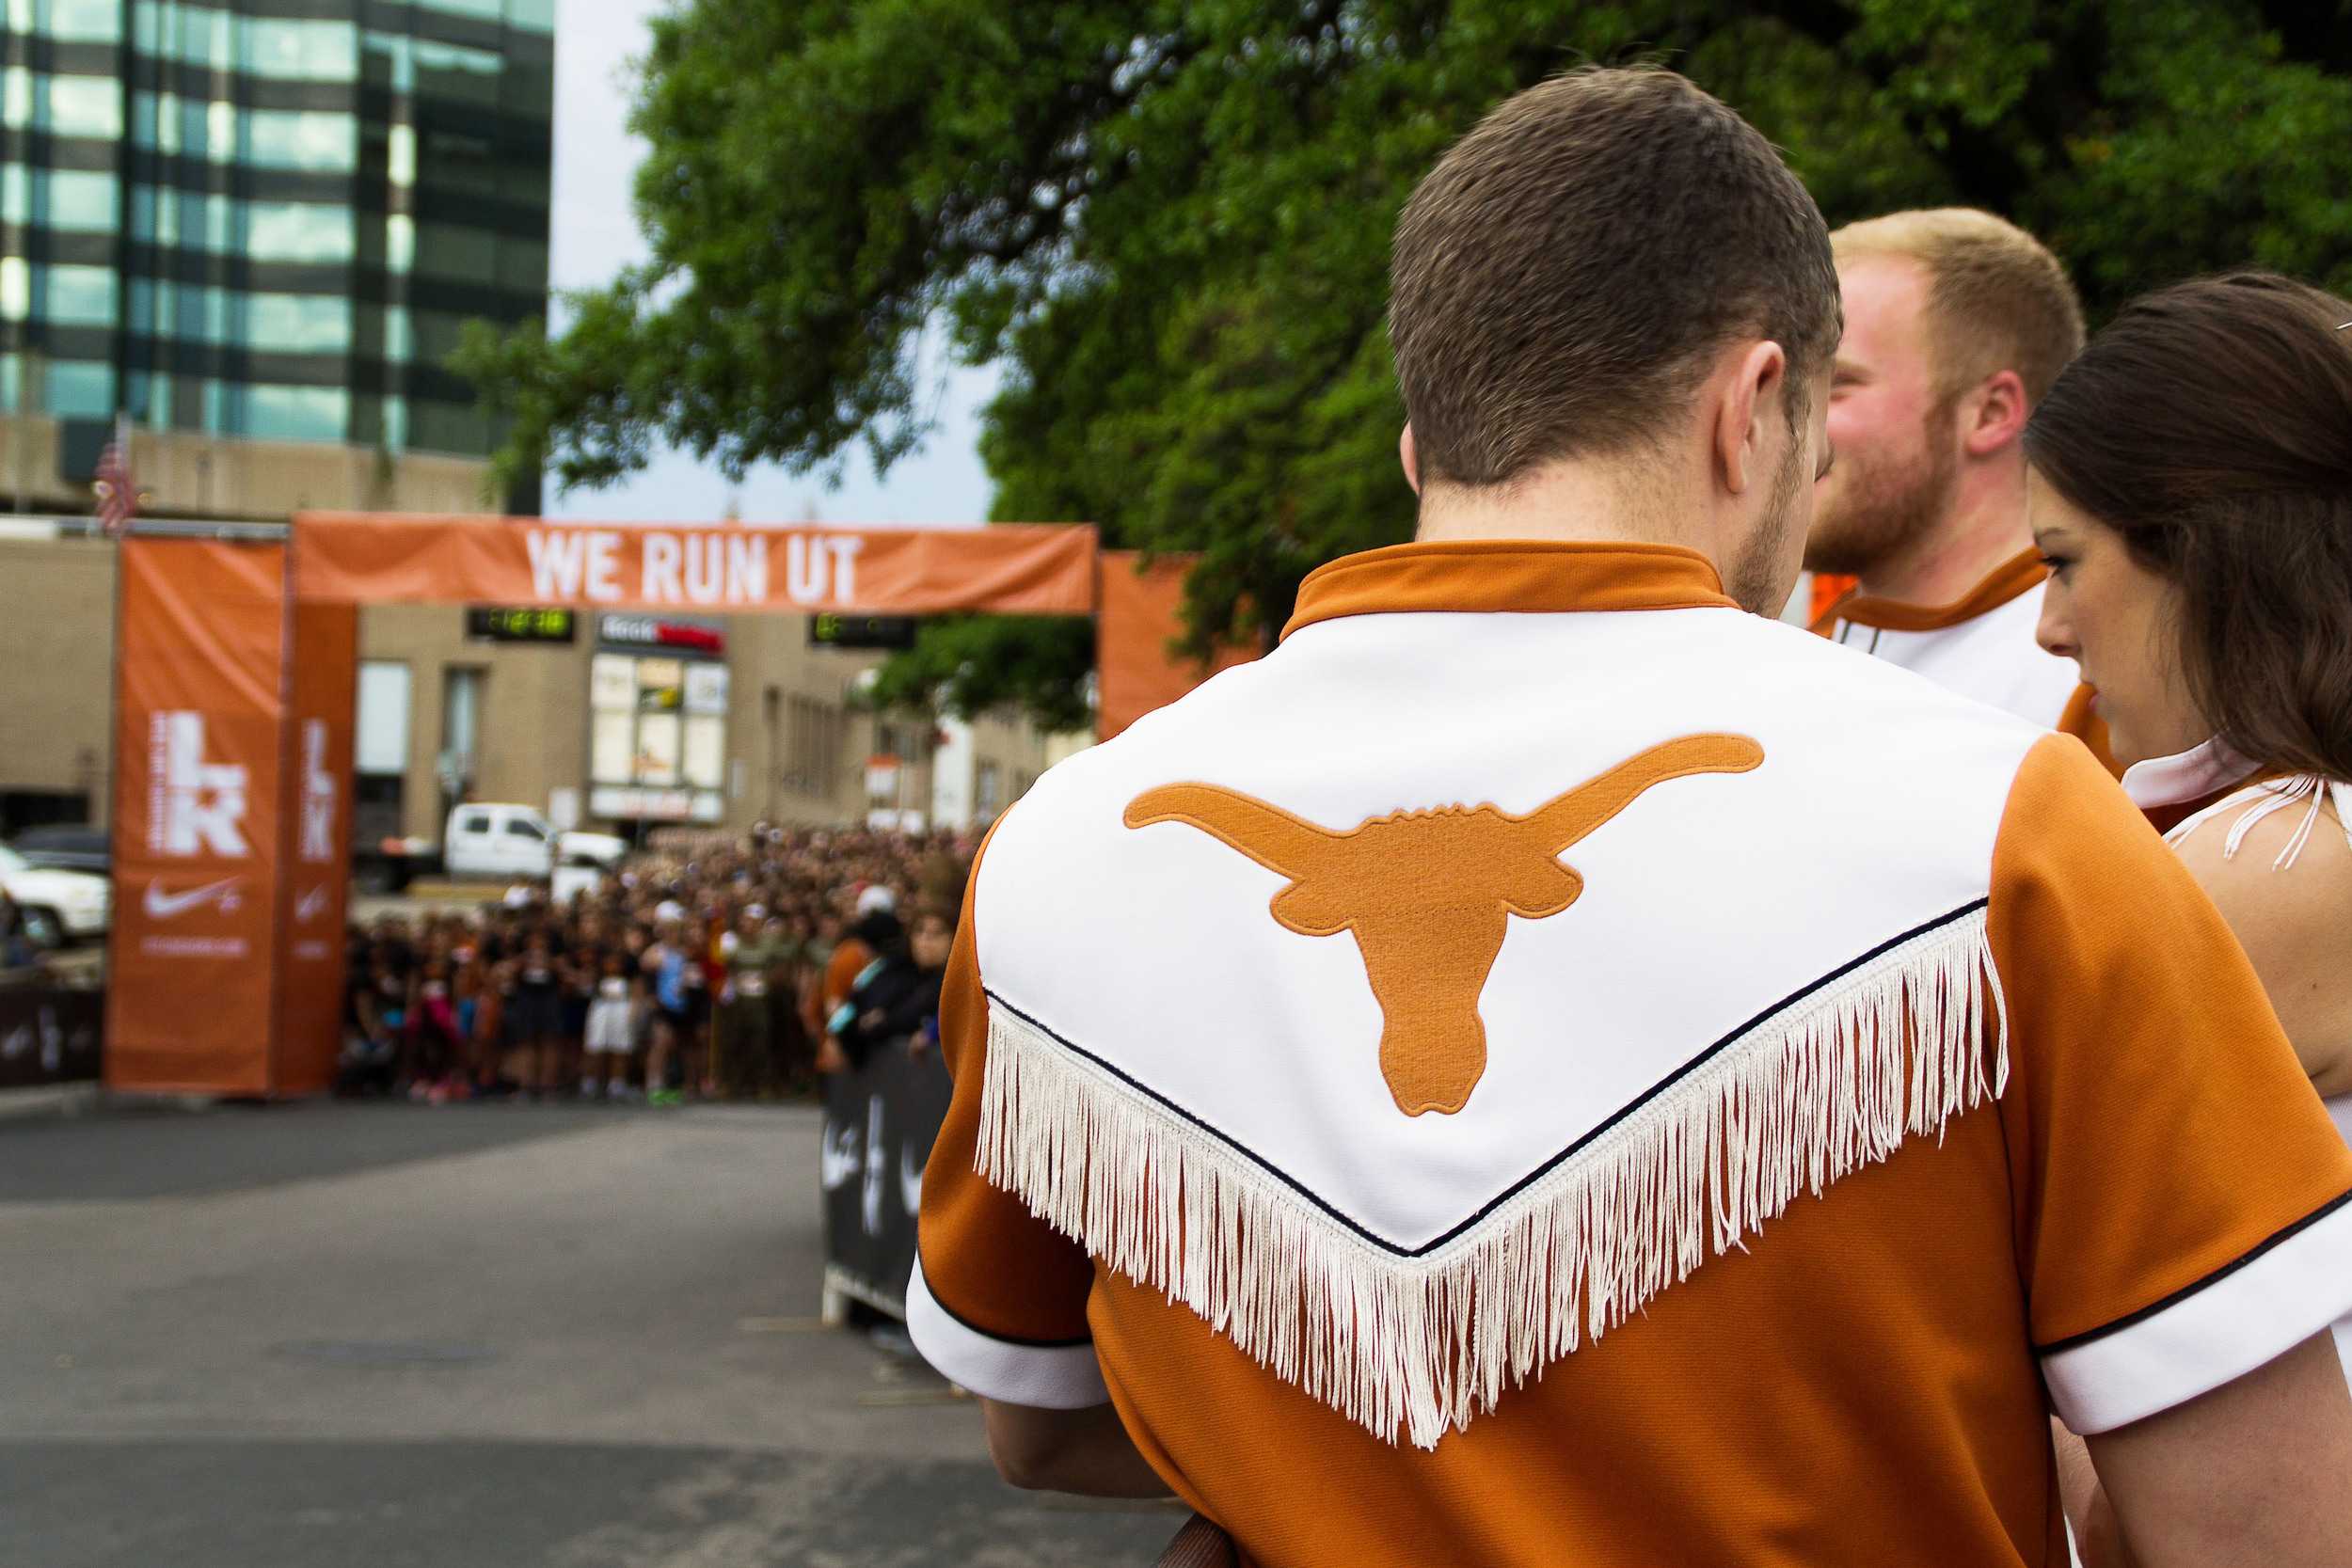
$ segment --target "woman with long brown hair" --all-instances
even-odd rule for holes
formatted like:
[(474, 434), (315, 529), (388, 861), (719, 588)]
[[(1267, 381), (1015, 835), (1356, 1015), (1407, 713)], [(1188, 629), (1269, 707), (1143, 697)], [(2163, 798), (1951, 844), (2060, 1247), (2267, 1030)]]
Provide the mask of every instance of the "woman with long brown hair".
[[(2352, 303), (2275, 275), (2243, 274), (2163, 289), (2130, 305), (2058, 379), (2025, 435), (2034, 535), (2052, 570), (2039, 638), (2049, 652), (2075, 659), (2097, 699), (2126, 788), (2203, 886), (2247, 952), (2307, 1072), (2346, 1137), (2352, 1140)], [(2124, 1562), (2081, 1466), (2069, 1465), (2086, 1560)], [(2339, 1350), (2352, 1365), (2352, 1320), (2335, 1325)]]

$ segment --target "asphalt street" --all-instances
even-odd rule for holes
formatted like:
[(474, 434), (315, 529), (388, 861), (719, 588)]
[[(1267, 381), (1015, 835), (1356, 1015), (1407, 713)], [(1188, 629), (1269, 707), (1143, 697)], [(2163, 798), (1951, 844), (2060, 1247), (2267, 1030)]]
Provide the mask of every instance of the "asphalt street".
[(818, 1117), (803, 1109), (316, 1104), (0, 1122), (0, 1563), (12, 1568), (519, 1568), (899, 1567), (1148, 1564), (1182, 1519), (1172, 1508), (1048, 1498), (1007, 1489), (985, 1461), (979, 1411), (924, 1369), (814, 1321), (818, 1300)]

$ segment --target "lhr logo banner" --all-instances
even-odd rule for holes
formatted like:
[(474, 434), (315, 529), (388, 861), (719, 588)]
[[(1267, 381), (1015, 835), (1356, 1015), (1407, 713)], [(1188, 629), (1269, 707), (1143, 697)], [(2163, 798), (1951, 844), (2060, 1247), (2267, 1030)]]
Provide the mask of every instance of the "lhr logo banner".
[(225, 859), (248, 859), (251, 852), (242, 828), (248, 810), (249, 775), (246, 767), (207, 760), (205, 716), (199, 711), (167, 710), (151, 715), (148, 838), (150, 851), (162, 856), (190, 858), (206, 855)]

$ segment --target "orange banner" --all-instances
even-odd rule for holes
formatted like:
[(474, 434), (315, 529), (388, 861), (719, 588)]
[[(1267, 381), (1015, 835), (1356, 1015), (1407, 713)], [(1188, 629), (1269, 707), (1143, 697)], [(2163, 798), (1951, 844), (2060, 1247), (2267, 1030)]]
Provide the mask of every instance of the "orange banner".
[(269, 1093), (275, 916), (278, 900), (280, 750), (284, 714), (284, 545), (132, 537), (120, 546), (111, 941), (105, 1082), (117, 1089), (246, 1094)]
[(1138, 551), (1102, 551), (1100, 606), (1097, 622), (1098, 739), (1107, 741), (1150, 711), (1178, 700), (1214, 673), (1256, 658), (1256, 651), (1242, 646), (1224, 646), (1207, 666), (1171, 651), (1172, 642), (1183, 634), (1182, 610), (1184, 582), (1195, 557), (1162, 555), (1147, 568)]
[(344, 933), (351, 851), (352, 764), (358, 647), (358, 610), (354, 605), (324, 604), (294, 607), (285, 760), (287, 777), (280, 863), (288, 874), (281, 879), (272, 1093), (299, 1095), (331, 1087), (340, 1050), (346, 952)]
[(808, 612), (831, 610), (909, 615), (961, 610), (1083, 615), (1094, 610), (1095, 530), (1084, 525), (1004, 525), (970, 529), (617, 525), (446, 515), (307, 513), (294, 517), (296, 595), (305, 602), (473, 602), (612, 609)]

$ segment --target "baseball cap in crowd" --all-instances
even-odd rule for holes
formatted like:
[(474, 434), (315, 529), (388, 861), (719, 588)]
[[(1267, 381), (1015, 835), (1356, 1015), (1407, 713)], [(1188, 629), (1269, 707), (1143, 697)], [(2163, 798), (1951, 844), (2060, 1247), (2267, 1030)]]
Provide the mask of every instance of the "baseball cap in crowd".
[(895, 911), (896, 900), (894, 893), (886, 886), (878, 884), (866, 887), (858, 896), (855, 907), (857, 916), (862, 918), (877, 911)]
[(658, 922), (681, 922), (687, 918), (687, 911), (685, 907), (675, 899), (664, 899), (657, 907), (654, 914)]

